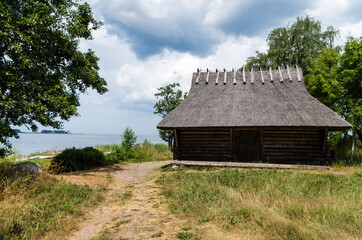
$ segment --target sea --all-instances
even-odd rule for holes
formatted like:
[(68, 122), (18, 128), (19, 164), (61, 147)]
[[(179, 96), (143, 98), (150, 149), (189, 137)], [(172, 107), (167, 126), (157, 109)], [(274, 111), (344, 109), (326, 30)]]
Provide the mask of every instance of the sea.
[[(24, 155), (27, 156), (33, 153), (40, 152), (44, 152), (48, 150), (55, 150), (57, 151), (72, 147), (81, 148), (89, 146), (103, 145), (106, 144), (120, 144), (122, 141), (120, 134), (99, 134), (77, 133), (59, 134), (55, 134), (47, 133), (49, 134), (33, 133), (19, 133), (19, 139), (11, 138), (10, 141), (14, 150), (16, 154)], [(166, 143), (156, 135), (140, 135), (136, 137), (138, 143), (142, 143), (146, 139), (152, 143)]]

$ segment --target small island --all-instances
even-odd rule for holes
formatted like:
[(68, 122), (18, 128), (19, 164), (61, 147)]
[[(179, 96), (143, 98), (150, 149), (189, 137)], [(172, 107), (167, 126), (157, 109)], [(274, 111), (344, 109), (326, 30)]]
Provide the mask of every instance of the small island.
[(44, 134), (69, 134), (70, 132), (71, 131), (59, 130), (43, 130), (39, 133)]

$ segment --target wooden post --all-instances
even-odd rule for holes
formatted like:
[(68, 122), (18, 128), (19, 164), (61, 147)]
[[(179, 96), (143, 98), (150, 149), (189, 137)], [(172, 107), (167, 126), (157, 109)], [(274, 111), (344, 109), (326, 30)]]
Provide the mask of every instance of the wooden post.
[(282, 73), (279, 65), (278, 67), (280, 79), (280, 82), (283, 83), (283, 78)]
[(174, 135), (176, 148), (178, 149), (178, 144), (177, 131), (178, 130), (174, 129)]
[(325, 152), (327, 143), (328, 131), (328, 129), (325, 129), (324, 132), (323, 140), (323, 144), (322, 148), (323, 154)]
[(297, 78), (300, 83), (301, 79), (301, 78), (298, 67), (296, 64)]
[(219, 73), (218, 69), (216, 69), (217, 77), (216, 75), (216, 80), (215, 84), (218, 84), (219, 78)]
[(236, 82), (236, 70), (235, 72), (233, 68), (233, 83), (235, 86)]
[(206, 80), (206, 84), (208, 84), (209, 80), (209, 75), (210, 73), (207, 67), (207, 75)]
[(263, 138), (262, 129), (259, 130), (260, 134), (260, 139), (259, 154), (259, 161), (263, 161), (262, 157), (263, 153)]
[(198, 76), (195, 83), (198, 84), (201, 74), (201, 69), (198, 69)]
[(228, 83), (227, 82), (227, 72), (224, 68), (224, 84)]
[(272, 71), (271, 67), (269, 67), (269, 71), (271, 82), (273, 82), (273, 78)]
[(262, 83), (263, 85), (264, 83), (264, 81), (262, 69), (260, 68), (261, 77)]
[(251, 84), (255, 83), (254, 82), (254, 79), (253, 68), (251, 68)]
[(246, 83), (245, 74), (245, 69), (243, 67), (243, 83), (245, 84)]

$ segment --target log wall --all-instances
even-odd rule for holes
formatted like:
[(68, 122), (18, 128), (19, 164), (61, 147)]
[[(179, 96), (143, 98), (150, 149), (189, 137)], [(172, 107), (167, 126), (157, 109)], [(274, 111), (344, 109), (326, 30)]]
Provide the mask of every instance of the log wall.
[(232, 146), (231, 139), (231, 130), (181, 130), (177, 130), (178, 147), (175, 151), (175, 159), (190, 160), (213, 161), (231, 161), (233, 156), (231, 146)]
[[(328, 157), (326, 143), (327, 129), (305, 130), (260, 129), (253, 130), (260, 135), (257, 141), (246, 140), (242, 138), (243, 143), (238, 143), (237, 139), (240, 133), (249, 130), (223, 129), (225, 130), (211, 129), (207, 130), (203, 129), (179, 129), (174, 131), (175, 136), (174, 155), (174, 159), (182, 160), (211, 161), (260, 162), (268, 163), (291, 164), (324, 164)], [(245, 145), (249, 144), (251, 149), (256, 149), (255, 144), (259, 144), (258, 151), (254, 158), (250, 157), (246, 158), (245, 151)]]
[(279, 163), (292, 163), (315, 164), (320, 164), (326, 160), (324, 156), (325, 140), (326, 142), (325, 135), (327, 134), (325, 130), (284, 130), (277, 129), (273, 130), (262, 130), (262, 162)]

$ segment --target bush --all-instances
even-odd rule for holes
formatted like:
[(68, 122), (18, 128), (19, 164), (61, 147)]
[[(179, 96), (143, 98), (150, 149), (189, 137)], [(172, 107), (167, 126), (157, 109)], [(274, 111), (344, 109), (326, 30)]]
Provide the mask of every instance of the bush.
[(122, 143), (121, 144), (123, 148), (127, 150), (127, 152), (131, 151), (135, 146), (137, 140), (137, 136), (136, 136), (134, 131), (131, 128), (127, 127), (121, 135), (122, 139)]
[(74, 148), (66, 149), (61, 153), (56, 156), (55, 157), (52, 162), (51, 168), (56, 171), (73, 171), (89, 169), (95, 167), (105, 165), (106, 161), (105, 155), (100, 151), (92, 147), (86, 147), (82, 149), (78, 149), (73, 147)]
[[(128, 150), (121, 145), (114, 145), (112, 148), (112, 152), (106, 155), (107, 161), (115, 163), (118, 162), (141, 162), (156, 161), (167, 160), (172, 159), (172, 152), (169, 151), (166, 144), (154, 144), (150, 143), (146, 138), (142, 144), (136, 144), (133, 148)], [(103, 146), (98, 146), (101, 147)]]

